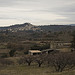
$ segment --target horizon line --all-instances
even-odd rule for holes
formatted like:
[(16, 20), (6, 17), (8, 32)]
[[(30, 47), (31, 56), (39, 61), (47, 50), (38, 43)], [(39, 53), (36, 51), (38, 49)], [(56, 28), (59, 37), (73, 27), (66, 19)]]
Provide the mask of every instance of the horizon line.
[[(69, 25), (74, 26), (75, 24), (36, 24), (38, 25), (30, 23), (31, 24), (35, 26), (44, 26), (48, 25), (46, 26), (51, 25)], [(30, 22), (26, 22), (24, 23), (18, 23), (10, 25), (3, 26), (5, 25), (1, 26), (0, 27), (8, 27), (16, 25), (20, 25), (23, 24), (28, 23)]]

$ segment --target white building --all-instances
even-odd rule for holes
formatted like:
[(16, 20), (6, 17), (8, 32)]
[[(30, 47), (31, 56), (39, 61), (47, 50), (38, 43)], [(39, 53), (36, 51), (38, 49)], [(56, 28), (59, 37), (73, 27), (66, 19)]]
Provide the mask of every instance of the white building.
[(41, 54), (41, 51), (39, 50), (29, 50), (29, 55), (37, 55)]

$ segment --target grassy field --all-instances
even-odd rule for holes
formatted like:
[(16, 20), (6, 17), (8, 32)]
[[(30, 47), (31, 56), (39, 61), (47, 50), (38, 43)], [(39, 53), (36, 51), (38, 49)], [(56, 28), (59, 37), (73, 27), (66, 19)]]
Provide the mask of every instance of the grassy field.
[(16, 65), (12, 66), (0, 67), (0, 75), (75, 75), (75, 70), (70, 70), (61, 72), (57, 72), (53, 71), (53, 69), (49, 67), (44, 66), (46, 67), (40, 67), (40, 68), (37, 66), (35, 66), (31, 65), (33, 66), (21, 65), (17, 65), (15, 66)]

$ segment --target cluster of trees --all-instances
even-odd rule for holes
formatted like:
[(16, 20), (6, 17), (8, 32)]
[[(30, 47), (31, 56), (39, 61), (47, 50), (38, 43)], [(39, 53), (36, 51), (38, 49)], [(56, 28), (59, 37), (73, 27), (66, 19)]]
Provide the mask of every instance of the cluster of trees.
[(44, 44), (46, 45), (38, 45), (36, 44), (31, 47), (31, 50), (40, 50), (49, 49), (50, 48), (50, 44), (48, 43)]
[(40, 66), (45, 65), (49, 66), (54, 67), (54, 68), (57, 72), (61, 72), (65, 69), (70, 69), (74, 67), (75, 67), (75, 52), (71, 52), (73, 53), (60, 53), (45, 55), (40, 55), (32, 56), (28, 55), (19, 59), (18, 62), (19, 64), (23, 64), (27, 63), (29, 66), (33, 63), (37, 63), (39, 68), (40, 67), (42, 67)]
[[(63, 70), (67, 70), (71, 69), (75, 67), (75, 52), (69, 52), (67, 53), (60, 53), (50, 54), (46, 55), (48, 54), (42, 55), (37, 55), (33, 56), (29, 55), (24, 56), (17, 60), (17, 62), (19, 65), (24, 64), (28, 64), (26, 65), (31, 66), (33, 63), (35, 65), (36, 64), (39, 66), (37, 67), (45, 66), (49, 67), (50, 65), (51, 68), (55, 68), (53, 69), (58, 72), (62, 72)], [(14, 65), (15, 64), (14, 61), (8, 60), (10, 59), (3, 58), (1, 59), (0, 60), (0, 64), (4, 65), (2, 66), (7, 65), (5, 66), (10, 65)]]
[[(6, 42), (11, 41), (9, 42), (15, 42), (16, 41), (16, 42), (20, 41), (24, 41), (29, 40), (29, 41), (34, 40), (38, 41), (37, 40), (43, 41), (42, 40), (46, 41), (49, 40), (49, 41), (54, 40), (62, 40), (63, 39), (64, 40), (63, 36), (64, 37), (66, 38), (66, 36), (64, 35), (68, 34), (69, 36), (70, 40), (72, 38), (70, 36), (72, 35), (69, 35), (70, 33), (72, 32), (67, 30), (65, 31), (54, 31), (53, 29), (53, 31), (49, 29), (49, 31), (24, 31), (12, 32), (8, 30), (4, 31), (0, 31), (0, 42)], [(63, 37), (59, 39), (60, 36)], [(68, 40), (67, 38), (66, 40)], [(48, 30), (48, 29), (47, 28), (47, 30)], [(65, 33), (67, 34), (64, 34)], [(62, 34), (62, 35), (61, 36), (61, 34)], [(57, 38), (56, 39), (56, 37), (57, 37)], [(15, 41), (14, 41), (14, 40), (15, 40)]]
[(12, 43), (8, 43), (7, 46), (7, 48), (14, 50), (24, 50), (24, 46), (21, 44)]
[(24, 50), (24, 45), (20, 44), (12, 43), (8, 43), (7, 46), (8, 50), (9, 48), (10, 50), (9, 54), (11, 58), (12, 57), (14, 56), (16, 51), (20, 51)]

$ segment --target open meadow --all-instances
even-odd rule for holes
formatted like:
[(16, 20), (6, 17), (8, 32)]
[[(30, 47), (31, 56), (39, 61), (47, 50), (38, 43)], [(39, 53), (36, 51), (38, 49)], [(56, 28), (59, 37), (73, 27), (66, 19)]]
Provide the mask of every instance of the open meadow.
[(32, 66), (34, 65), (30, 66), (24, 65), (17, 66), (19, 65), (15, 66), (12, 66), (0, 67), (0, 75), (75, 75), (75, 70), (70, 70), (61, 72), (57, 72), (53, 71), (53, 69), (49, 67), (40, 67), (40, 68), (37, 66)]

